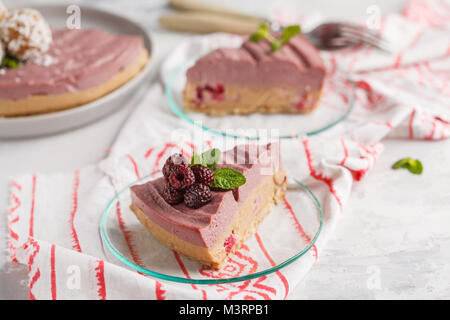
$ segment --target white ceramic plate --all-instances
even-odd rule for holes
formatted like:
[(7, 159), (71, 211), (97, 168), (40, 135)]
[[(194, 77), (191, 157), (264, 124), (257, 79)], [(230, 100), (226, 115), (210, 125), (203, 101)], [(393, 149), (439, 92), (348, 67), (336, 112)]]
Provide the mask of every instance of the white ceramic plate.
[[(62, 111), (39, 115), (31, 116), (7, 118), (0, 118), (0, 138), (16, 138), (37, 136), (59, 132), (75, 128), (97, 120), (110, 114), (127, 103), (131, 96), (148, 77), (152, 69), (152, 59), (150, 59), (144, 69), (136, 76), (124, 85), (103, 97), (84, 105), (74, 108)], [(149, 33), (140, 25), (124, 17), (106, 11), (98, 8), (80, 4), (81, 14), (81, 29), (98, 28), (114, 34), (124, 34), (139, 35), (143, 37), (145, 47), (152, 56), (152, 42)], [(52, 27), (59, 28), (66, 28), (66, 21), (69, 16), (66, 12), (67, 5), (61, 4), (38, 5), (34, 4), (22, 4), (21, 2), (20, 7), (30, 7), (40, 11)]]

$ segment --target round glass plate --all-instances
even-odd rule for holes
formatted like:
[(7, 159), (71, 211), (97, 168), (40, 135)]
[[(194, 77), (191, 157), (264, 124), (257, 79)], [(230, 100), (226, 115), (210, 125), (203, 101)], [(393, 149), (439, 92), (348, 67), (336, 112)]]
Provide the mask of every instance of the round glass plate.
[(170, 73), (165, 86), (165, 96), (171, 111), (179, 117), (192, 124), (212, 133), (234, 138), (244, 138), (254, 140), (258, 140), (262, 130), (282, 139), (289, 139), (304, 135), (309, 136), (323, 132), (333, 127), (346, 119), (351, 112), (355, 103), (354, 85), (341, 76), (329, 77), (325, 79), (322, 96), (316, 109), (308, 114), (262, 114), (215, 116), (184, 110), (182, 99), (182, 92), (186, 82), (186, 70), (193, 65), (196, 59), (191, 60), (177, 67)]
[(223, 267), (219, 271), (204, 266), (197, 262), (178, 254), (155, 239), (137, 219), (129, 207), (131, 202), (130, 193), (130, 187), (135, 184), (141, 184), (154, 179), (156, 176), (148, 176), (137, 181), (121, 191), (109, 202), (101, 220), (100, 231), (102, 239), (107, 248), (108, 255), (129, 267), (143, 274), (157, 278), (181, 283), (202, 284), (217, 284), (243, 281), (263, 276), (275, 272), (297, 260), (310, 250), (317, 250), (314, 246), (322, 227), (322, 211), (319, 202), (313, 193), (301, 182), (294, 180), (288, 186), (285, 200), (273, 208), (271, 212), (258, 227), (256, 234), (247, 239), (241, 248), (231, 255)]

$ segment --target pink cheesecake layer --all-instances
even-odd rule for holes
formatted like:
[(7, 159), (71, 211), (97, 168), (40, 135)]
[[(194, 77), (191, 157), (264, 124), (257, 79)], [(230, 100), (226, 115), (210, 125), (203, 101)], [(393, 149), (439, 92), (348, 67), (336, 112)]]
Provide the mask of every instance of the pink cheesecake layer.
[(213, 192), (213, 197), (211, 202), (198, 209), (190, 209), (182, 203), (172, 206), (165, 202), (161, 195), (165, 182), (163, 177), (141, 185), (131, 186), (131, 195), (133, 204), (140, 209), (155, 223), (185, 241), (198, 246), (207, 247), (212, 247), (231, 222), (239, 207), (244, 202), (255, 187), (268, 175), (272, 175), (280, 166), (279, 144), (275, 143), (266, 146), (248, 145), (240, 145), (222, 154), (222, 163), (217, 168), (224, 166), (240, 171), (246, 178), (247, 182), (236, 191)]
[(308, 86), (315, 90), (321, 87), (325, 73), (325, 67), (318, 51), (304, 36), (300, 35), (294, 37), (277, 51), (272, 53), (268, 40), (262, 40), (258, 42), (245, 41), (240, 48), (223, 48), (217, 49), (197, 60), (194, 66), (187, 71), (187, 81), (205, 84), (239, 84), (251, 87), (284, 86), (299, 87)]
[(130, 65), (137, 59), (143, 47), (143, 42), (141, 36), (115, 35), (96, 29), (82, 30), (53, 30), (53, 39), (52, 46), (46, 54), (50, 56), (54, 63), (47, 66), (31, 63), (27, 63), (17, 69), (6, 70), (4, 74), (0, 74), (0, 99), (7, 99), (16, 100), (39, 94), (58, 94), (79, 91), (99, 86)]

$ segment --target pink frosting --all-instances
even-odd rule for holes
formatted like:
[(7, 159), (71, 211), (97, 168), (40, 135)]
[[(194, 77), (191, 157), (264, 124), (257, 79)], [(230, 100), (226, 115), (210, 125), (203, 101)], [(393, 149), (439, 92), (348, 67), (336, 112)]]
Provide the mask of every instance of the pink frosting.
[(134, 62), (142, 50), (143, 42), (141, 36), (113, 35), (97, 29), (79, 30), (66, 30), (53, 30), (53, 39), (52, 46), (46, 54), (55, 62), (47, 66), (34, 63), (27, 63), (17, 69), (10, 69), (0, 76), (0, 99), (21, 99), (32, 95), (47, 94), (58, 94), (88, 89), (104, 83), (117, 73), (127, 67)]
[(325, 73), (325, 67), (318, 51), (304, 36), (299, 35), (292, 38), (276, 52), (271, 51), (269, 42), (265, 39), (258, 42), (245, 41), (240, 48), (223, 48), (217, 49), (197, 60), (194, 66), (187, 70), (187, 81), (192, 82), (198, 82), (202, 84), (224, 84), (231, 83), (254, 87), (279, 85), (294, 86), (304, 86), (308, 85), (313, 89), (321, 87)]
[(131, 195), (133, 204), (145, 212), (147, 217), (167, 231), (174, 234), (179, 238), (192, 244), (204, 247), (212, 247), (232, 220), (239, 207), (262, 179), (273, 172), (281, 166), (278, 142), (266, 146), (248, 145), (240, 145), (222, 154), (222, 163), (217, 168), (225, 166), (240, 171), (246, 178), (246, 183), (234, 191), (213, 192), (212, 201), (199, 209), (190, 209), (182, 203), (174, 206), (168, 204), (161, 195), (165, 182), (163, 177), (147, 183), (131, 187)]

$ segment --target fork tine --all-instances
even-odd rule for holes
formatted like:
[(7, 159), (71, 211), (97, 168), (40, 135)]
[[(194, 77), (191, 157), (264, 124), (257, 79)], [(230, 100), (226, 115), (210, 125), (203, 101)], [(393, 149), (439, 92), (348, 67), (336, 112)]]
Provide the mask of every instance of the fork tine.
[(351, 28), (344, 26), (340, 28), (341, 34), (345, 36), (351, 36), (362, 39), (361, 40), (361, 41), (371, 45), (373, 45), (382, 49), (388, 51), (389, 45), (389, 43), (384, 39), (371, 30), (358, 28), (350, 27)]
[(382, 38), (378, 36), (373, 36), (366, 34), (358, 32), (352, 31), (341, 31), (341, 33), (339, 34), (345, 35), (349, 35), (360, 38), (363, 40), (368, 41), (386, 44), (387, 46), (388, 42)]
[(358, 36), (364, 37), (370, 39), (374, 39), (378, 40), (383, 41), (382, 37), (377, 34), (377, 33), (373, 31), (368, 29), (351, 27), (345, 26), (343, 26), (339, 28), (341, 32), (346, 32), (354, 34)]
[(367, 44), (378, 48), (385, 51), (390, 51), (389, 49), (389, 45), (385, 42), (378, 38), (372, 38), (364, 37), (360, 35), (348, 32), (342, 32), (341, 35), (346, 38), (353, 42), (358, 42)]
[(375, 31), (361, 26), (348, 24), (339, 24), (338, 28), (341, 30), (353, 31), (354, 32), (363, 33), (372, 36), (378, 36), (377, 32)]
[(319, 46), (331, 48), (340, 48), (351, 45), (360, 44), (367, 44), (378, 48), (385, 51), (390, 51), (390, 46), (389, 42), (382, 38), (374, 31), (358, 25), (339, 22), (331, 22), (329, 23), (321, 24), (308, 33), (311, 39), (315, 39)]

